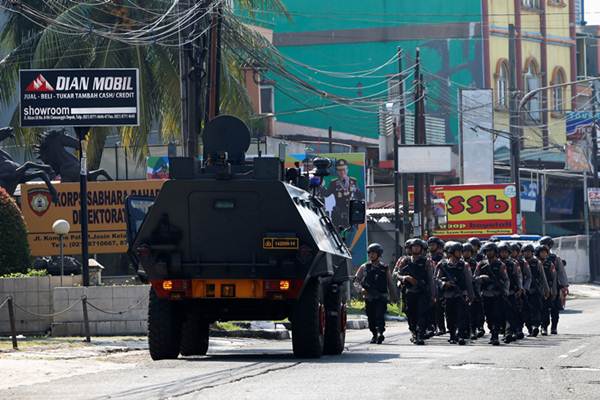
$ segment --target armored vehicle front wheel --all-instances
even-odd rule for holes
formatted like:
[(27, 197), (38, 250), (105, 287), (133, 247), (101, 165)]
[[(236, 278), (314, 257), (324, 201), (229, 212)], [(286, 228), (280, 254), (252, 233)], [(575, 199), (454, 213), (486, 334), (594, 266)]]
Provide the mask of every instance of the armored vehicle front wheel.
[(296, 357), (303, 358), (318, 358), (323, 354), (326, 318), (324, 304), (323, 287), (317, 279), (312, 279), (306, 285), (302, 294), (295, 305), (292, 320), (292, 338), (293, 352)]
[(183, 323), (181, 333), (180, 353), (184, 356), (206, 355), (209, 345), (209, 325), (208, 321), (190, 317), (188, 317)]
[(178, 357), (180, 349), (181, 329), (182, 321), (174, 303), (167, 300), (161, 299), (156, 295), (154, 289), (151, 289), (149, 298), (148, 321), (148, 339), (150, 355), (153, 360), (174, 359)]
[(347, 316), (346, 305), (342, 302), (340, 288), (336, 285), (332, 285), (327, 291), (325, 304), (326, 318), (325, 331), (324, 354), (331, 355), (338, 355), (342, 353), (345, 345), (346, 323)]

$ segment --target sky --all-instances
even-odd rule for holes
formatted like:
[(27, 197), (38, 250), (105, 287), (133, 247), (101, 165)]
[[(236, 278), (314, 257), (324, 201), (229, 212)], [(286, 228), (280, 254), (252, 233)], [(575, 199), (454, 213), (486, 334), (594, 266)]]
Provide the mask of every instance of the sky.
[(600, 25), (600, 0), (586, 0), (585, 3), (586, 20), (588, 23), (588, 25)]

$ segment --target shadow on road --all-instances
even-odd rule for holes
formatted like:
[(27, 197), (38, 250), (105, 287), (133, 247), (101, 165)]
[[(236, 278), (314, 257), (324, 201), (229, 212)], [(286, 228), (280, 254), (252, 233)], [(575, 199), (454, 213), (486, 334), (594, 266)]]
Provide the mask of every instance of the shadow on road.
[(339, 363), (376, 363), (400, 357), (398, 353), (386, 353), (362, 351), (348, 351), (336, 356), (324, 356), (318, 359), (304, 359), (294, 357), (291, 352), (281, 353), (258, 353), (228, 354), (212, 354), (202, 357), (194, 357), (182, 358), (182, 360), (193, 362), (243, 362), (247, 363), (256, 362), (267, 362), (272, 364), (283, 363), (316, 363), (320, 364)]

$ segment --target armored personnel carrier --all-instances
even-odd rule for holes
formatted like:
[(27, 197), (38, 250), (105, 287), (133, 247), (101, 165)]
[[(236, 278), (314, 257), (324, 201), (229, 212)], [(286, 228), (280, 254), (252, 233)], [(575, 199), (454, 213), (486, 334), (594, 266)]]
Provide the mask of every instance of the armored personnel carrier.
[[(314, 176), (297, 180), (304, 183), (304, 189), (286, 182), (282, 178), (285, 174), (283, 160), (272, 157), (258, 157), (248, 161), (245, 154), (250, 145), (250, 134), (243, 122), (231, 116), (219, 116), (207, 126), (202, 137), (209, 157), (203, 164), (188, 158), (170, 159), (170, 175), (156, 199), (128, 198), (127, 206), (130, 255), (143, 277), (151, 284), (148, 322), (150, 355), (155, 360), (176, 358), (180, 355), (206, 355), (209, 343), (209, 325), (216, 321), (241, 320), (281, 320), (289, 317), (292, 328), (293, 354), (298, 357), (313, 358), (326, 354), (341, 354), (344, 348), (346, 323), (346, 300), (349, 294), (351, 254), (327, 214), (316, 189), (327, 172), (329, 161), (325, 159), (315, 160)], [(351, 204), (354, 223), (364, 222), (364, 204)]]

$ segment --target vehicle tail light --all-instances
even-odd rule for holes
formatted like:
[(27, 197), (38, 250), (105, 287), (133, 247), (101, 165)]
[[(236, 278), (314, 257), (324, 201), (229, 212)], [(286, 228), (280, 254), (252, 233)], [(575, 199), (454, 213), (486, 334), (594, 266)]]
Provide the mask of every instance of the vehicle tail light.
[(169, 280), (164, 280), (162, 284), (162, 288), (165, 290), (170, 291), (173, 289), (173, 281)]

